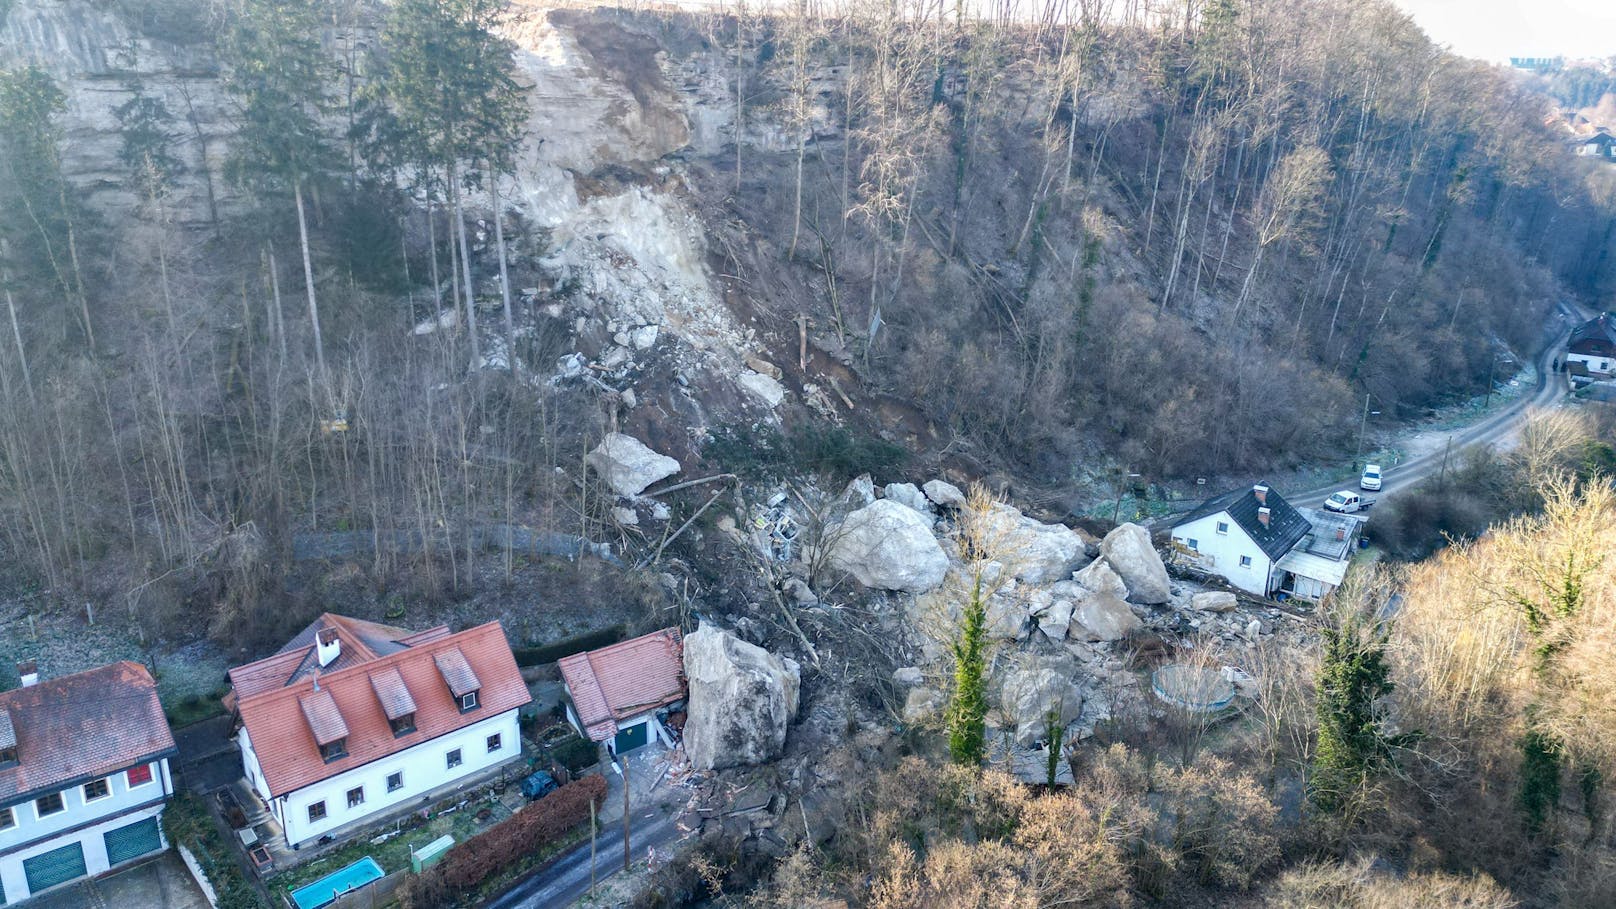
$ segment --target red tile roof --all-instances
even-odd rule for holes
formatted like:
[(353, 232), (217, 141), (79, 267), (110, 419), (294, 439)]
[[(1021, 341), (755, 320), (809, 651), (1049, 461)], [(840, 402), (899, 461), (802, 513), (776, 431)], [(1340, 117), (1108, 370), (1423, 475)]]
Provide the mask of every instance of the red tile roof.
[(142, 664), (126, 661), (69, 676), (44, 680), (32, 686), (0, 693), (0, 709), (8, 718), (17, 739), (18, 765), (0, 770), (0, 803), (59, 789), (77, 780), (97, 777), (176, 753), (175, 743), (159, 702), (154, 679)]
[[(313, 673), (291, 674), (292, 667), (315, 649), (312, 633), (301, 651), (284, 652), (230, 671), (238, 699), (237, 706), (273, 798), (529, 703), (530, 697), (500, 624), (493, 622), (452, 634), (436, 629), (414, 634), (396, 628), (393, 652), (348, 663), (350, 644), (345, 636), (343, 656), (318, 673), (318, 686), (348, 731), (345, 757), (326, 764), (304, 705), (314, 691)], [(481, 685), (479, 708), (462, 714), (437, 663), (439, 655), (456, 650)], [(416, 711), (416, 731), (394, 738), (381, 692), (390, 682), (378, 686), (375, 680), (390, 679), (395, 671)], [(339, 628), (349, 628), (344, 617), (322, 616), (322, 622), (337, 618)], [(375, 641), (364, 645), (376, 653)]]
[(560, 660), (559, 666), (580, 721), (593, 741), (604, 741), (616, 733), (616, 721), (634, 717), (682, 699), (686, 692), (682, 666), (682, 638), (677, 628), (667, 628), (603, 648), (569, 656)]
[(327, 690), (320, 689), (312, 691), (299, 699), (299, 704), (313, 734), (317, 744), (322, 746), (346, 739), (350, 732), (333, 698)]

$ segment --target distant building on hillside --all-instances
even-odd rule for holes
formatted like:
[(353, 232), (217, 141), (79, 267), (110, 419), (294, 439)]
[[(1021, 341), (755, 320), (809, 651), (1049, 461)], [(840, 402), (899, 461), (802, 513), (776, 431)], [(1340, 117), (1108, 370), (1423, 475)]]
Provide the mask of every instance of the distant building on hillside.
[(1510, 57), (1510, 66), (1518, 70), (1542, 74), (1557, 72), (1565, 67), (1565, 59), (1562, 55), (1553, 57)]
[(1575, 142), (1576, 155), (1580, 157), (1595, 157), (1605, 160), (1611, 160), (1616, 159), (1616, 138), (1602, 129), (1593, 135)]
[(1590, 381), (1610, 378), (1616, 371), (1616, 316), (1602, 312), (1599, 316), (1582, 324), (1571, 333), (1565, 358), (1565, 364), (1574, 381)]

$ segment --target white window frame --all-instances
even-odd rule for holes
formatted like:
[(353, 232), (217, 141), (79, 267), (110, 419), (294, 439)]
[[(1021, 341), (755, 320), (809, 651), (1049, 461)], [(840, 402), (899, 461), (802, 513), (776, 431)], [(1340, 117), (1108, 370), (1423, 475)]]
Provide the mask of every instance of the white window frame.
[(463, 765), (463, 756), (462, 749), (456, 748), (446, 753), (446, 769), (454, 769)]
[(363, 806), (365, 802), (365, 798), (364, 785), (348, 790), (345, 794), (348, 809), (353, 809)]
[(460, 697), (460, 706), (461, 712), (466, 712), (480, 707), (479, 692), (475, 690), (465, 694)]
[(503, 748), (503, 740), (502, 733), (497, 732), (488, 736), (485, 743), (487, 752), (492, 753), (499, 751)]
[(1224, 521), (1217, 521), (1215, 527), (1215, 532), (1220, 535), (1227, 535), (1229, 532), (1229, 523)]
[(1252, 557), (1245, 555), (1239, 556), (1239, 563), (1240, 567), (1251, 567), (1253, 562)]
[[(399, 770), (392, 773), (388, 774), (386, 782), (386, 789), (388, 793), (399, 791), (404, 788), (404, 774), (403, 770)], [(392, 785), (395, 778), (397, 779), (397, 785)]]
[(0, 831), (8, 830), (14, 828), (18, 825), (14, 808), (9, 807), (0, 807)]
[(1186, 538), (1186, 542), (1189, 548), (1194, 551), (1198, 551), (1198, 540), (1194, 538)]
[[(84, 802), (87, 804), (107, 798), (111, 797), (110, 780), (106, 777), (102, 777), (85, 783), (81, 788), (81, 794)], [(90, 793), (90, 787), (96, 784), (100, 784), (103, 789), (101, 795), (92, 796)]]
[[(65, 797), (62, 792), (54, 792), (36, 798), (33, 803), (36, 820), (42, 820), (56, 815), (66, 811)], [(58, 806), (55, 810), (42, 813), (40, 803), (44, 800), (55, 797)]]

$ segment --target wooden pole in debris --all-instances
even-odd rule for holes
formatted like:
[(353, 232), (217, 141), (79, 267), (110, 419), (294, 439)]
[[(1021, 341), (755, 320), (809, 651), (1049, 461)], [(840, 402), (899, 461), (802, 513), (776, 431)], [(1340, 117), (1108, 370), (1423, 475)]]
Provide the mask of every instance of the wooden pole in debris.
[(589, 803), (591, 827), (590, 843), (591, 847), (591, 881), (589, 893), (592, 898), (596, 884), (597, 821), (595, 800), (591, 798)]
[(625, 872), (630, 869), (631, 856), (630, 835), (630, 798), (631, 794), (629, 762), (625, 756), (620, 756), (624, 786), (624, 805), (623, 828), (624, 850), (623, 867)]

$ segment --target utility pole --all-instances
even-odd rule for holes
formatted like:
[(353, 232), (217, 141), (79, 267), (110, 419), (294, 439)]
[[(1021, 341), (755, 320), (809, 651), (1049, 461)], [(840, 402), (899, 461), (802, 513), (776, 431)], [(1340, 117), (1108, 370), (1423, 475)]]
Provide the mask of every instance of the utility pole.
[(1127, 481), (1133, 479), (1140, 477), (1140, 474), (1128, 472), (1124, 472), (1119, 480), (1117, 495), (1114, 507), (1112, 524), (1115, 525), (1118, 523), (1120, 512), (1120, 503), (1127, 486)]
[(1366, 434), (1367, 418), (1370, 414), (1378, 415), (1379, 411), (1371, 412), (1369, 409), (1371, 394), (1366, 392), (1363, 413), (1360, 424), (1360, 433), (1353, 468), (1358, 471), (1361, 467)]
[(630, 807), (631, 795), (629, 762), (626, 756), (618, 756), (621, 762), (624, 787), (623, 839), (624, 847), (623, 868), (625, 872), (630, 869), (631, 857), (630, 835), (631, 831)]

